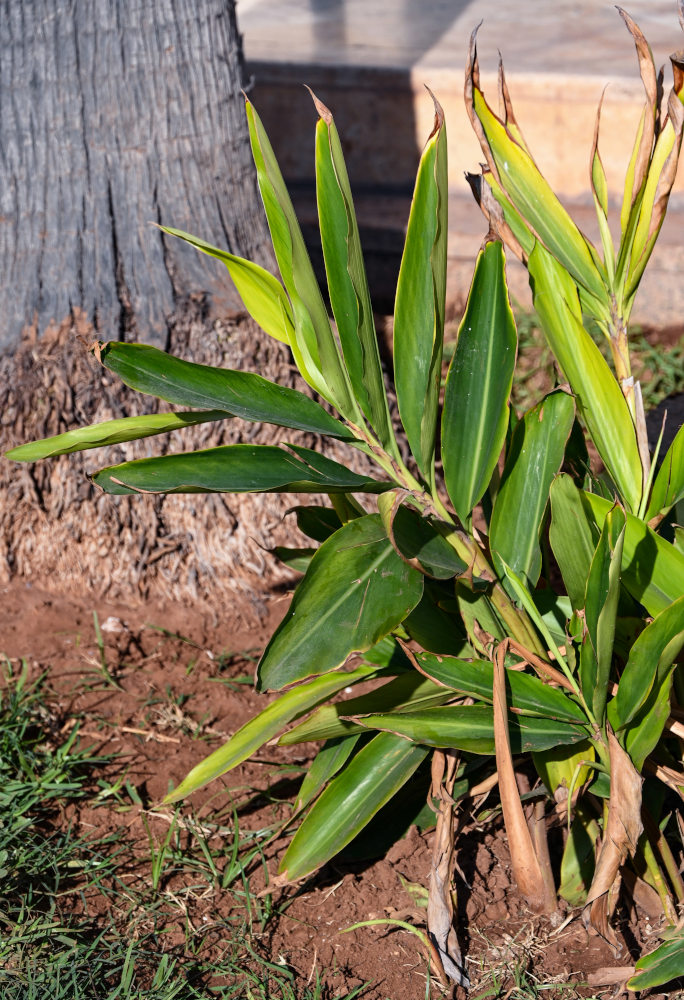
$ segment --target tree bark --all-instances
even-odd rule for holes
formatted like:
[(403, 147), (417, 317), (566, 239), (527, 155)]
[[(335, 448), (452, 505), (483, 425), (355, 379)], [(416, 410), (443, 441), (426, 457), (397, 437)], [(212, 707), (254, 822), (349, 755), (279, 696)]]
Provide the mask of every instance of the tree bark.
[[(84, 424), (159, 409), (159, 403), (126, 390), (94, 361), (83, 345), (94, 338), (142, 340), (203, 363), (253, 370), (290, 386), (296, 378), (287, 350), (234, 312), (240, 305), (223, 266), (147, 224), (151, 221), (166, 223), (269, 266), (271, 246), (256, 187), (241, 93), (243, 66), (233, 0), (0, 0), (0, 453), (13, 445)], [(164, 438), (25, 466), (0, 460), (0, 582), (14, 575), (32, 578), (47, 588), (91, 590), (129, 599), (153, 596), (205, 601), (225, 612), (227, 591), (252, 595), (257, 612), (265, 585), (284, 577), (264, 549), (284, 541), (283, 514), (294, 500), (284, 497), (105, 497), (96, 493), (85, 474), (104, 465), (149, 454), (243, 441), (274, 442), (276, 430), (230, 420)]]
[(232, 0), (7, 0), (0, 0), (0, 314), (0, 349), (12, 349), (26, 325), (60, 324), (79, 307), (105, 339), (136, 339), (166, 347), (170, 320), (184, 296), (197, 292), (208, 293), (215, 308), (222, 311), (239, 306), (223, 270), (148, 224), (161, 222), (185, 230), (241, 255), (262, 260), (268, 253), (268, 235), (258, 201), (242, 99), (243, 57)]

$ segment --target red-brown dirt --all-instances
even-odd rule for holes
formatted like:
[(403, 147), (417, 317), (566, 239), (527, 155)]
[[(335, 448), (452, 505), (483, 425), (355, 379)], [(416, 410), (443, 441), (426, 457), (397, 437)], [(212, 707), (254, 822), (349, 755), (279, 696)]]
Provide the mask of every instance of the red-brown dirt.
[[(4, 623), (0, 635), (0, 653), (14, 661), (25, 657), (33, 675), (47, 670), (58, 727), (65, 733), (78, 721), (81, 741), (117, 758), (102, 769), (110, 780), (123, 769), (141, 802), (127, 809), (83, 808), (61, 818), (96, 838), (126, 826), (135, 840), (139, 877), (149, 878), (150, 850), (145, 822), (160, 841), (168, 829), (170, 810), (150, 811), (187, 771), (260, 708), (265, 700), (239, 679), (253, 672), (254, 657), (287, 607), (287, 594), (271, 594), (262, 623), (255, 627), (253, 605), (243, 611), (232, 594), (221, 620), (204, 617), (191, 607), (165, 606), (129, 607), (95, 599), (85, 592), (77, 598), (57, 595), (19, 579), (1, 588)], [(422, 927), (425, 913), (416, 901), (427, 883), (432, 833), (414, 827), (379, 860), (354, 864), (335, 861), (302, 886), (277, 891), (275, 898), (285, 912), (254, 931), (251, 946), (270, 961), (286, 965), (303, 985), (320, 973), (330, 999), (370, 980), (366, 1000), (416, 1000), (426, 995), (426, 960), (417, 937), (389, 926), (372, 926), (341, 935), (351, 923), (380, 918), (401, 919)], [(516, 976), (526, 975), (543, 997), (617, 996), (620, 986), (587, 986), (599, 969), (634, 963), (629, 950), (645, 946), (659, 928), (657, 914), (623, 913), (624, 949), (618, 959), (601, 939), (587, 935), (579, 911), (562, 910), (555, 922), (529, 913), (512, 884), (507, 843), (492, 795), (491, 799), (459, 810), (456, 885), (459, 935), (475, 997), (529, 997), (537, 994), (516, 992)], [(305, 747), (277, 748), (268, 746), (251, 762), (197, 794), (183, 813), (205, 823), (231, 824), (231, 803), (238, 805), (241, 831), (260, 828), (287, 816), (287, 803), (309, 758)], [(183, 940), (182, 922), (206, 929), (205, 940), (211, 945), (211, 929), (229, 918), (236, 905), (234, 895), (219, 891), (194, 895), (186, 892), (176, 934), (170, 925), (168, 942)], [(117, 688), (104, 679), (93, 623), (94, 610), (102, 627), (107, 668)], [(285, 842), (276, 840), (264, 849), (271, 877)], [(164, 890), (179, 899), (184, 875), (174, 874)], [(251, 886), (255, 894), (266, 885), (263, 867), (256, 865)], [(442, 991), (433, 978), (432, 996), (463, 995)], [(253, 790), (271, 787), (271, 792), (260, 797)]]

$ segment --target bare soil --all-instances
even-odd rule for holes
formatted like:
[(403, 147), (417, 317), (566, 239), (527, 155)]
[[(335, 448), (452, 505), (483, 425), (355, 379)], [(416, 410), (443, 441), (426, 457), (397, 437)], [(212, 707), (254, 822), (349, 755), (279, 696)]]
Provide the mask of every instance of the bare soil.
[[(127, 808), (84, 808), (60, 817), (88, 836), (103, 837), (124, 827), (136, 843), (138, 877), (149, 878), (150, 852), (147, 824), (160, 843), (168, 829), (170, 811), (154, 812), (168, 788), (265, 704), (244, 679), (252, 674), (256, 656), (287, 607), (287, 593), (269, 594), (261, 622), (255, 626), (254, 603), (229, 597), (224, 615), (211, 617), (187, 605), (128, 606), (96, 599), (90, 593), (65, 597), (18, 579), (0, 589), (5, 621), (0, 636), (0, 652), (13, 661), (26, 658), (33, 676), (47, 670), (57, 731), (64, 736), (78, 721), (81, 742), (115, 758), (103, 764), (102, 776), (110, 781), (125, 774), (140, 801)], [(339, 932), (359, 921), (389, 918), (424, 925), (420, 888), (427, 885), (432, 833), (413, 828), (382, 857), (359, 862), (336, 860), (304, 884), (276, 891), (278, 915), (253, 931), (251, 946), (264, 957), (292, 969), (301, 985), (321, 974), (327, 997), (334, 998), (369, 980), (366, 1000), (415, 1000), (426, 995), (427, 962), (417, 937), (389, 925), (368, 927), (345, 934)], [(630, 965), (659, 929), (659, 915), (641, 910), (619, 914), (624, 947), (617, 958), (605, 942), (585, 932), (579, 911), (563, 910), (552, 920), (531, 915), (513, 886), (507, 846), (494, 794), (459, 811), (457, 881), (458, 933), (473, 986), (471, 996), (532, 996), (515, 992), (516, 977), (524, 976), (548, 997), (616, 996), (621, 986), (603, 986), (604, 969)], [(237, 806), (241, 830), (258, 829), (287, 817), (288, 803), (308, 762), (307, 749), (268, 747), (252, 761), (195, 795), (183, 813), (188, 819), (229, 829), (233, 805)], [(163, 884), (163, 891), (184, 903), (174, 917), (171, 909), (164, 939), (170, 946), (184, 940), (188, 922), (202, 934), (205, 946), (218, 946), (236, 905), (234, 893), (181, 891), (184, 876), (175, 873)], [(276, 839), (265, 849), (267, 868), (272, 878), (286, 841)], [(93, 623), (93, 610), (100, 621), (109, 681), (104, 675)], [(267, 876), (260, 862), (250, 876), (254, 893), (264, 888)], [(440, 989), (433, 976), (432, 996), (455, 995)]]

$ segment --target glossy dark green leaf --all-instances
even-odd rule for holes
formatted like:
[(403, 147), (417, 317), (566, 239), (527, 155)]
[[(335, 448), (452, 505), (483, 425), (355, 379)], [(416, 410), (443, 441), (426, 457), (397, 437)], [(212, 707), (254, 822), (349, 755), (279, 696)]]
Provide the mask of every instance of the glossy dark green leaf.
[(363, 665), (355, 670), (347, 673), (341, 672), (317, 678), (283, 694), (257, 715), (246, 723), (222, 746), (193, 768), (179, 786), (166, 796), (165, 803), (178, 801), (246, 760), (262, 746), (279, 733), (286, 725), (344, 688), (372, 676), (375, 671), (372, 666)]
[[(106, 468), (93, 475), (93, 482), (106, 492), (114, 494), (146, 493), (261, 492), (343, 492), (350, 491), (381, 492), (391, 486), (359, 476), (336, 463), (331, 463), (323, 473), (301, 458), (303, 448), (296, 457), (276, 446), (267, 446), (239, 444), (186, 453), (139, 460)], [(312, 460), (318, 465), (319, 456), (311, 452)]]
[(371, 740), (330, 783), (317, 800), (297, 831), (280, 865), (279, 872), (289, 880), (299, 879), (318, 868), (340, 851), (363, 829), (386, 802), (402, 787), (415, 771), (428, 752), (426, 747), (417, 746), (402, 738), (383, 733)]
[(295, 514), (298, 528), (310, 538), (318, 542), (323, 542), (343, 525), (333, 507), (313, 506), (294, 506), (290, 512)]
[(352, 394), (350, 385), (296, 216), (272, 148), (260, 119), (251, 102), (245, 101), (252, 153), (257, 171), (257, 178), (266, 213), (276, 257), (283, 282), (291, 303), (294, 327), (291, 346), (295, 360), (304, 378), (344, 416), (359, 421), (361, 416)]
[(479, 254), (464, 316), (459, 329), (457, 345), (449, 370), (445, 388), (441, 443), (446, 487), (459, 518), (464, 523), (486, 490), (504, 444), (508, 423), (509, 401), (516, 355), (517, 335), (506, 286), (503, 246), (497, 242), (490, 242)]
[(447, 222), (447, 144), (442, 110), (436, 104), (435, 126), (421, 157), (415, 186), (397, 287), (394, 318), (394, 365), (398, 407), (411, 450), (424, 477), (431, 481), (434, 457), (440, 384), (446, 286)]
[(316, 130), (316, 178), (318, 211), (322, 246), (331, 304), (347, 369), (356, 399), (383, 446), (397, 454), (389, 413), (371, 304), (353, 201), (343, 154), (337, 130), (330, 111), (314, 97), (320, 117)]
[(202, 365), (182, 360), (148, 345), (110, 342), (101, 349), (101, 362), (131, 388), (177, 405), (218, 409), (250, 421), (265, 422), (346, 439), (352, 438), (345, 426), (325, 411), (318, 403), (296, 390), (270, 382), (257, 374)]
[(555, 478), (550, 488), (551, 518), (549, 537), (552, 550), (559, 566), (568, 595), (575, 610), (583, 609), (585, 601), (586, 583), (595, 548), (593, 517), (580, 492), (570, 476), (563, 474)]
[(684, 423), (679, 429), (673, 441), (664, 458), (655, 480), (646, 516), (647, 521), (654, 517), (667, 513), (678, 501), (684, 497)]
[(378, 514), (352, 520), (323, 543), (313, 558), (305, 578), (298, 586), (289, 611), (269, 642), (258, 669), (260, 689), (276, 689), (315, 674), (324, 673), (337, 667), (352, 653), (368, 650), (400, 623), (419, 601), (423, 590), (423, 576), (402, 560), (388, 540)]
[(473, 650), (469, 645), (464, 625), (452, 597), (453, 610), (448, 610), (440, 603), (446, 589), (426, 579), (423, 596), (416, 607), (403, 622), (403, 626), (410, 637), (420, 644), (422, 648), (433, 653), (467, 656), (473, 655)]
[(444, 703), (452, 698), (454, 694), (413, 670), (402, 674), (372, 691), (360, 696), (320, 707), (309, 717), (283, 735), (279, 741), (279, 745), (291, 745), (313, 740), (330, 739), (358, 731), (361, 727), (348, 720), (351, 716), (413, 710)]
[(630, 990), (639, 991), (649, 990), (666, 984), (674, 980), (684, 976), (684, 935), (680, 930), (673, 939), (663, 942), (658, 948), (639, 959), (636, 964), (636, 974), (629, 979), (626, 985)]
[(425, 573), (436, 579), (448, 579), (465, 572), (467, 567), (433, 523), (410, 507), (403, 505), (393, 515), (388, 511), (383, 520), (389, 533), (388, 518), (390, 522), (395, 544), (401, 555), (408, 560), (417, 560)]
[(542, 560), (540, 540), (551, 484), (562, 464), (565, 448), (574, 420), (574, 404), (571, 396), (560, 390), (551, 394), (526, 413), (516, 425), (490, 522), (490, 544), (495, 566), (503, 573), (497, 558), (499, 556), (532, 587), (536, 585), (541, 572)]
[[(652, 616), (656, 616), (684, 593), (684, 554), (654, 532), (643, 521), (627, 513), (623, 553), (622, 582), (634, 598), (641, 602)], [(595, 494), (582, 491), (581, 496), (601, 529), (605, 519), (614, 504)]]
[[(542, 716), (568, 722), (586, 723), (586, 718), (582, 710), (563, 690), (552, 687), (536, 677), (518, 670), (506, 669), (506, 679), (509, 706), (512, 712)], [(434, 682), (479, 700), (492, 701), (493, 679), (493, 665), (490, 661), (480, 660), (468, 661), (446, 656), (438, 656), (428, 653), (418, 653), (416, 659), (419, 669)]]
[(122, 418), (75, 429), (55, 436), (21, 445), (7, 452), (5, 457), (17, 461), (37, 461), (42, 459), (140, 439), (159, 434), (171, 432), (187, 426), (225, 419), (231, 415), (223, 411), (210, 410), (198, 412), (164, 413)]
[(602, 726), (607, 697), (611, 670), (620, 586), (621, 567), (625, 533), (625, 515), (621, 508), (615, 507), (607, 514), (591, 564), (586, 588), (585, 607), (585, 620), (593, 657), (587, 647), (581, 661), (580, 677), (582, 692), (598, 723)]
[(294, 331), (291, 307), (285, 291), (279, 281), (267, 271), (254, 263), (212, 246), (204, 241), (185, 232), (165, 226), (158, 226), (163, 232), (183, 240), (200, 251), (221, 261), (226, 266), (248, 312), (262, 329), (276, 339), (286, 344), (290, 344)]
[[(429, 708), (418, 712), (365, 716), (357, 720), (366, 727), (406, 737), (414, 742), (438, 748), (448, 748), (486, 755), (494, 755), (493, 708), (484, 705)], [(575, 743), (587, 738), (587, 730), (566, 723), (532, 716), (510, 715), (509, 720), (510, 740), (513, 753), (547, 749), (554, 746)]]

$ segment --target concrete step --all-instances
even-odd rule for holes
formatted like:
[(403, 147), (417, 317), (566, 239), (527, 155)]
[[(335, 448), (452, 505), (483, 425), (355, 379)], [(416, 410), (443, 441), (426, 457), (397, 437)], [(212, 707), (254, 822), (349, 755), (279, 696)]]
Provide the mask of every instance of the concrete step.
[[(431, 129), (433, 109), (423, 84), (429, 85), (445, 108), (449, 141), (450, 180), (449, 295), (455, 309), (466, 295), (475, 253), (486, 230), (462, 174), (477, 169), (482, 155), (465, 112), (463, 101), (464, 66), (470, 31), (483, 19), (478, 41), (484, 91), (496, 108), (496, 70), (500, 48), (517, 117), (540, 168), (590, 238), (595, 235), (595, 217), (588, 189), (589, 163), (597, 105), (606, 82), (600, 146), (612, 201), (617, 208), (643, 98), (633, 41), (611, 5), (582, 0), (239, 0), (238, 13), (252, 85), (250, 95), (263, 119), (288, 183), (292, 184), (308, 232), (313, 233), (313, 139), (316, 114), (304, 82), (332, 109), (343, 142), (372, 278), (381, 299), (391, 298), (420, 150)], [(636, 305), (634, 321), (665, 326), (684, 324), (684, 168), (680, 167), (668, 218)], [(676, 0), (633, 0), (628, 9), (649, 39), (658, 65), (684, 43), (678, 22)], [(515, 296), (525, 302), (527, 278), (512, 264), (510, 278)]]

